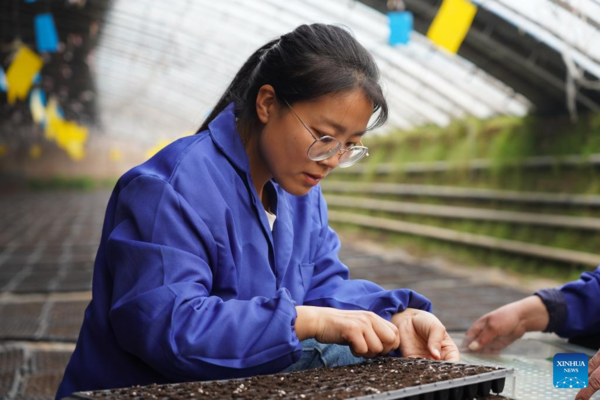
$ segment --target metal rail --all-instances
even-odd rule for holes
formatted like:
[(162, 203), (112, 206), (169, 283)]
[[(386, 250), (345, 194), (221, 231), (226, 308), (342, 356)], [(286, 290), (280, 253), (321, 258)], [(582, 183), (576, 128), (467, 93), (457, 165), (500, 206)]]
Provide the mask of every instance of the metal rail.
[(352, 208), (374, 211), (382, 211), (401, 214), (432, 216), (446, 218), (457, 218), (519, 224), (546, 226), (552, 226), (570, 229), (595, 230), (600, 231), (600, 218), (577, 217), (535, 213), (528, 213), (464, 207), (435, 205), (374, 199), (370, 198), (332, 195), (326, 195), (326, 199), (329, 206)]
[[(378, 175), (384, 175), (399, 172), (414, 174), (436, 172), (446, 172), (454, 170), (463, 170), (478, 171), (490, 169), (494, 166), (494, 161), (487, 159), (474, 159), (458, 162), (446, 161), (418, 162), (398, 164), (386, 163), (380, 164), (373, 168), (373, 172)], [(561, 156), (541, 156), (531, 157), (518, 161), (509, 161), (502, 164), (503, 167), (546, 168), (551, 168), (557, 166), (579, 167), (589, 165), (596, 166), (600, 166), (600, 154), (593, 154), (588, 156), (571, 155)], [(350, 168), (337, 170), (336, 173), (341, 174), (357, 175), (365, 173), (371, 169), (368, 165), (357, 165)]]
[(429, 197), (463, 199), (471, 200), (492, 201), (552, 205), (596, 207), (600, 207), (600, 195), (577, 195), (561, 193), (533, 192), (510, 191), (487, 189), (470, 188), (436, 185), (406, 184), (382, 183), (356, 182), (331, 181), (321, 183), (324, 193), (359, 193), (381, 195), (424, 196)]
[(345, 212), (329, 210), (329, 220), (334, 222), (345, 223), (394, 232), (432, 238), (451, 242), (503, 251), (557, 261), (593, 266), (600, 265), (600, 255), (564, 249), (560, 249), (536, 244), (532, 244), (480, 235), (431, 226), (357, 214)]

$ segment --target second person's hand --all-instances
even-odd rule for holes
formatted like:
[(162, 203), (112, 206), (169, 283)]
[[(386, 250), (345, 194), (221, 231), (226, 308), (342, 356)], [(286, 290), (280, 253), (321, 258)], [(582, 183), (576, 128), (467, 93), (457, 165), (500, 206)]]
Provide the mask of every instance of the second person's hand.
[(505, 305), (483, 316), (476, 321), (466, 333), (465, 338), (462, 344), (461, 348), (476, 352), (489, 353), (498, 353), (507, 346), (524, 335), (527, 331), (542, 331), (547, 327), (549, 320), (548, 312), (540, 298), (537, 296), (531, 296), (522, 300)]

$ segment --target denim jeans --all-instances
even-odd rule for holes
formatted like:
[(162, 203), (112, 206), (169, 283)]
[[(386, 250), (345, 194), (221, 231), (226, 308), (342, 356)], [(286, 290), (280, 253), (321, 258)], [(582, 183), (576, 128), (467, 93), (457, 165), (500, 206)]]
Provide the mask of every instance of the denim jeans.
[(367, 359), (360, 357), (355, 357), (351, 352), (349, 347), (341, 345), (320, 343), (312, 338), (301, 341), (303, 349), (301, 359), (280, 372), (290, 372), (304, 370), (323, 366), (328, 367), (339, 366), (359, 363)]

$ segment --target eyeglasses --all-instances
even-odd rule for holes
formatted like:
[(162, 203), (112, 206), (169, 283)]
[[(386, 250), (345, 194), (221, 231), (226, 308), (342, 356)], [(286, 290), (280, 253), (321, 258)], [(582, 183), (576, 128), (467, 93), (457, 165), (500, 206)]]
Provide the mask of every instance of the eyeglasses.
[(308, 149), (307, 154), (308, 158), (313, 161), (323, 161), (339, 153), (338, 167), (342, 168), (346, 168), (356, 163), (366, 156), (369, 156), (368, 149), (367, 147), (363, 146), (361, 141), (358, 141), (359, 145), (352, 145), (345, 149), (342, 149), (342, 143), (337, 139), (328, 135), (317, 138), (306, 125), (285, 99), (283, 99), (288, 106), (304, 127), (311, 135), (315, 140)]

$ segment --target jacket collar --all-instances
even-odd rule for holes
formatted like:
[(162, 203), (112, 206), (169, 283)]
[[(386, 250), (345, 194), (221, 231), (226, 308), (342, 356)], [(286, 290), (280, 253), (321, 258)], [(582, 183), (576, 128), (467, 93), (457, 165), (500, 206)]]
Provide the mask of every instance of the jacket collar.
[[(273, 245), (273, 238), (265, 212), (257, 193), (252, 184), (250, 173), (249, 159), (238, 131), (235, 124), (234, 103), (232, 102), (220, 113), (214, 119), (209, 125), (209, 132), (214, 143), (231, 163), (238, 169), (245, 173), (252, 201), (256, 210), (264, 232), (271, 246)], [(278, 214), (281, 206), (276, 190), (272, 190), (267, 182), (265, 189), (274, 193), (276, 197), (273, 201)], [(281, 225), (281, 219), (279, 214), (275, 222), (276, 226)]]
[(208, 128), (211, 136), (216, 145), (235, 166), (240, 169), (249, 174), (250, 173), (249, 160), (240, 135), (235, 124), (234, 103), (231, 102), (216, 116), (214, 120), (209, 123)]

